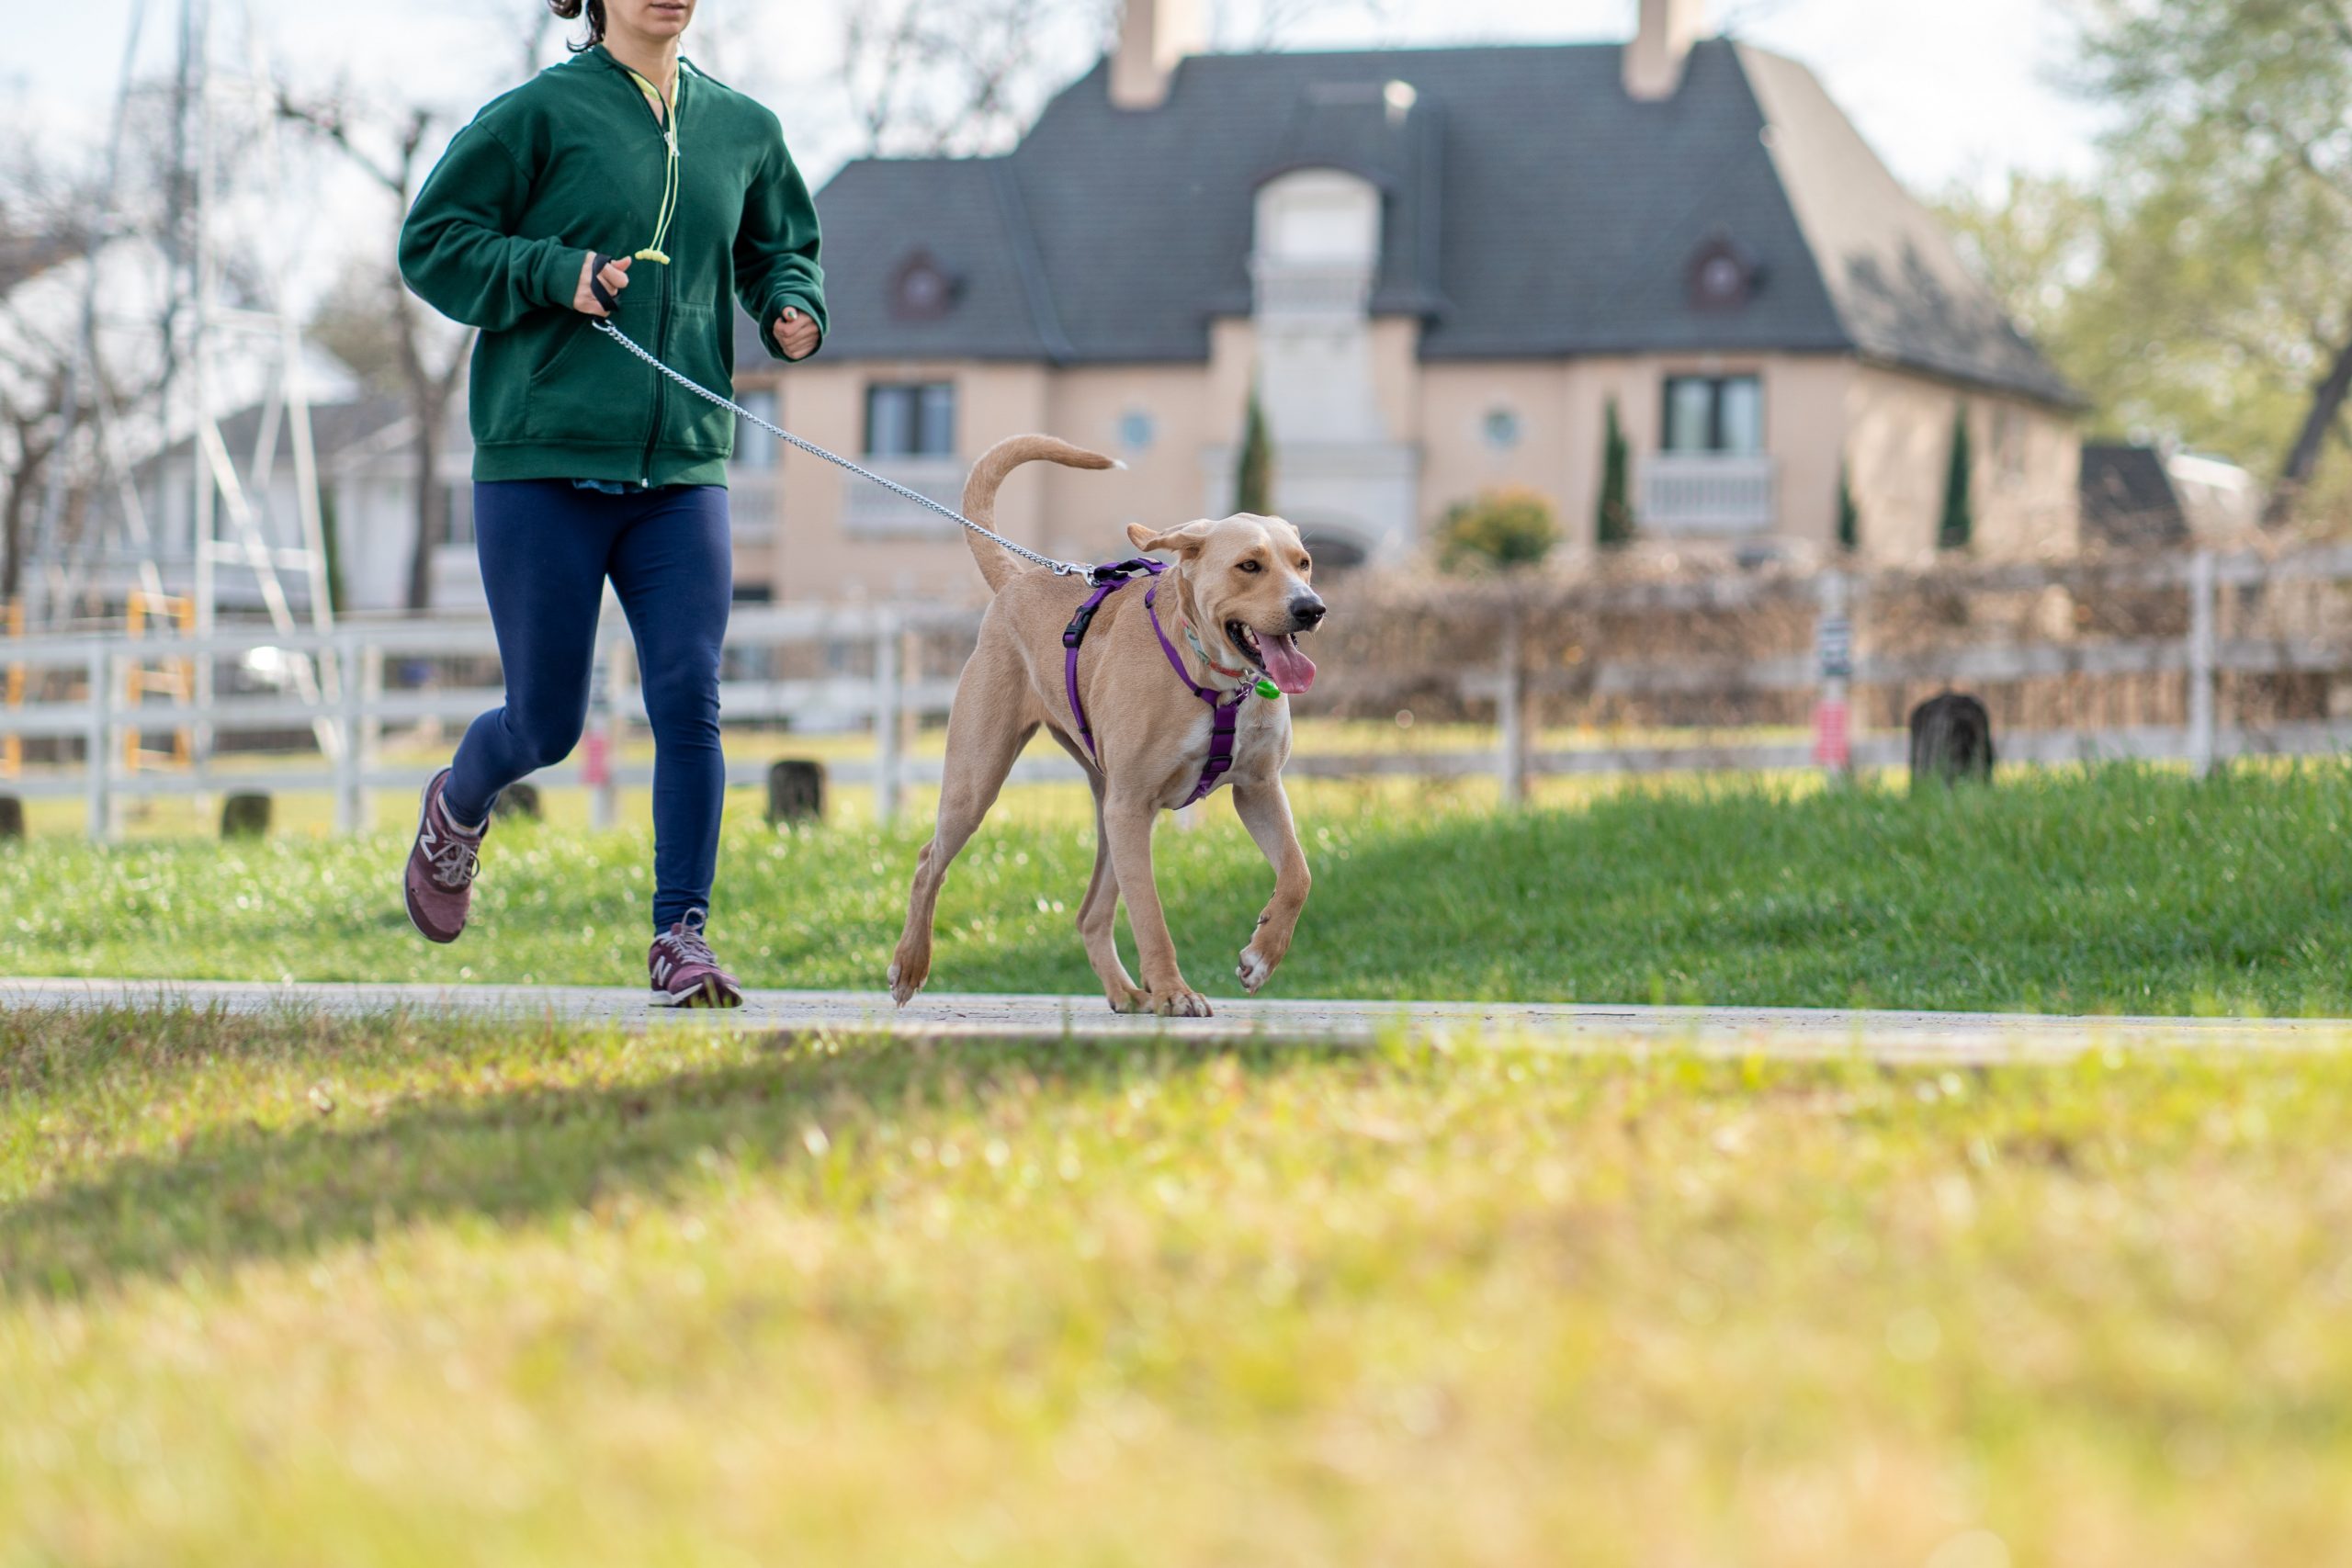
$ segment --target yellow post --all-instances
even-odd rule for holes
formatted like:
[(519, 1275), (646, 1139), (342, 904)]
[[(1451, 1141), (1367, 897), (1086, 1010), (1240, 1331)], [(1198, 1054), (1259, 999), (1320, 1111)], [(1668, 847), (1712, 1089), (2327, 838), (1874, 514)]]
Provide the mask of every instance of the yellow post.
[[(135, 641), (142, 636), (147, 596), (142, 591), (132, 590), (126, 604), (126, 632), (129, 639)], [(144, 667), (134, 659), (126, 667), (124, 678), (127, 706), (134, 712), (141, 705), (144, 685)], [(134, 723), (123, 730), (124, 764), (129, 771), (136, 772), (141, 765), (142, 754), (142, 737)]]
[[(151, 669), (145, 661), (133, 660), (126, 676), (128, 704), (135, 710), (148, 694), (162, 694), (184, 705), (193, 700), (195, 660), (182, 658), (161, 660), (161, 668)], [(196, 606), (192, 598), (133, 590), (127, 598), (127, 632), (131, 640), (141, 637), (150, 613), (187, 636), (194, 633)], [(169, 753), (146, 750), (143, 733), (134, 726), (125, 734), (125, 762), (131, 771), (153, 766), (190, 767), (193, 757), (192, 731), (184, 727), (175, 728)]]
[[(12, 710), (24, 706), (27, 688), (27, 668), (20, 662), (13, 662), (7, 666), (5, 681), (6, 702)], [(21, 737), (13, 733), (0, 739), (0, 776), (15, 777), (20, 773), (23, 761)], [(10, 639), (22, 639), (26, 634), (26, 609), (21, 598), (10, 600), (6, 608), (6, 625)]]
[[(193, 765), (193, 730), (184, 725), (174, 730), (173, 751), (175, 765), (182, 770)], [(175, 600), (176, 622), (183, 637), (193, 637), (196, 626), (196, 605), (193, 597), (182, 596)], [(195, 687), (195, 660), (183, 658), (177, 663), (179, 700), (185, 705), (193, 701)]]

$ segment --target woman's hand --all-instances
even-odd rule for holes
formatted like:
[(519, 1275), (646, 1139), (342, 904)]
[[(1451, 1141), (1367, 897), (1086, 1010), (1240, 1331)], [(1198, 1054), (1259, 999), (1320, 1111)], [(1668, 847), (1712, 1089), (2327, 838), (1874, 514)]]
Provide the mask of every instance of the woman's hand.
[(790, 360), (803, 359), (815, 351), (820, 343), (820, 333), (816, 321), (796, 307), (787, 306), (782, 311), (774, 328), (774, 337), (786, 357)]
[[(583, 262), (573, 301), (574, 309), (582, 313), (600, 318), (606, 317), (610, 314), (597, 300), (591, 288), (591, 278), (595, 258), (593, 252)], [(622, 256), (609, 261), (598, 276), (605, 288), (616, 299), (628, 284), (628, 271), (632, 258)]]

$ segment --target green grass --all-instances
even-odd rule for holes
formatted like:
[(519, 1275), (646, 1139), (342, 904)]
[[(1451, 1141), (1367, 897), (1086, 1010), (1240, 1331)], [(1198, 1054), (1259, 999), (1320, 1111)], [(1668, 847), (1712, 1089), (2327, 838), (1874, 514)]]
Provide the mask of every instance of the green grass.
[[(2334, 763), (2276, 771), (2242, 770), (2202, 784), (2154, 769), (2018, 774), (1994, 790), (1915, 799), (1883, 788), (1693, 784), (1606, 793), (1576, 806), (1498, 814), (1439, 793), (1326, 785), (1299, 790), (1301, 826), (1318, 880), (1294, 951), (1269, 995), (2053, 1010), (2119, 1012), (2352, 1013), (2352, 773)], [(434, 949), (407, 931), (394, 885), (405, 838), (282, 839), (256, 845), (151, 840), (103, 851), (50, 837), (0, 853), (0, 931), (12, 972), (203, 977), (635, 983), (650, 891), (646, 835), (503, 826), (490, 842), (476, 929), (453, 949)], [(898, 930), (921, 822), (885, 833), (858, 826), (776, 834), (739, 808), (724, 842), (715, 930), (723, 953), (752, 985), (876, 988)], [(1091, 824), (1075, 803), (1041, 790), (1006, 802), (956, 866), (942, 906), (934, 988), (1089, 993), (1095, 989), (1071, 924), (1092, 856)], [(1161, 828), (1159, 879), (1190, 979), (1216, 998), (1238, 995), (1230, 966), (1271, 887), (1271, 875), (1220, 798), (1193, 832)]]
[(969, 1563), (1032, 1567), (1258, 1563), (1879, 1565), (2344, 1563), (2352, 1511), (2352, 1055), (2089, 1058), (2071, 1066), (1948, 1072), (1473, 1050), (964, 1048), (371, 1022), (227, 1021), (172, 1012), (68, 1021), (0, 1013), (0, 1565)]

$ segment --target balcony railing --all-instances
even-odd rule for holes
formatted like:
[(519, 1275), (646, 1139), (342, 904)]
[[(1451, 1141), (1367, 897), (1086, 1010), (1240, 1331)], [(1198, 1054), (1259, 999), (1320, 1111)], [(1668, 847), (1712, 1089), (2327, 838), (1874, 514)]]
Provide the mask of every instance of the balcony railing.
[(1770, 456), (1700, 453), (1661, 453), (1644, 460), (1639, 520), (1645, 529), (1662, 535), (1727, 536), (1769, 532), (1776, 524), (1776, 462)]
[(779, 469), (773, 466), (763, 468), (740, 463), (729, 466), (729, 476), (730, 528), (737, 543), (755, 543), (774, 538), (779, 521)]
[[(910, 537), (947, 537), (956, 531), (954, 522), (857, 477), (842, 474), (842, 518), (845, 532), (870, 536)], [(870, 470), (952, 508), (959, 508), (968, 464), (956, 457), (865, 459), (863, 465)]]
[(1374, 272), (1365, 264), (1305, 263), (1260, 256), (1252, 261), (1256, 309), (1261, 314), (1324, 317), (1362, 318), (1372, 290)]

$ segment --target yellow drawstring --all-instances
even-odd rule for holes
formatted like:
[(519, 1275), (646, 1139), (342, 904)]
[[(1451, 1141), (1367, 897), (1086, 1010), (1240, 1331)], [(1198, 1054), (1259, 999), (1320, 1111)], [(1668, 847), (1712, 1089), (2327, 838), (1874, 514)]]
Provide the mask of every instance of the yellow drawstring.
[(668, 265), (671, 258), (662, 250), (673, 220), (679, 197), (680, 178), (680, 159), (675, 97), (665, 98), (652, 82), (629, 66), (622, 66), (651, 104), (663, 111), (663, 130), (666, 148), (665, 189), (651, 244), (635, 253), (633, 258)]

